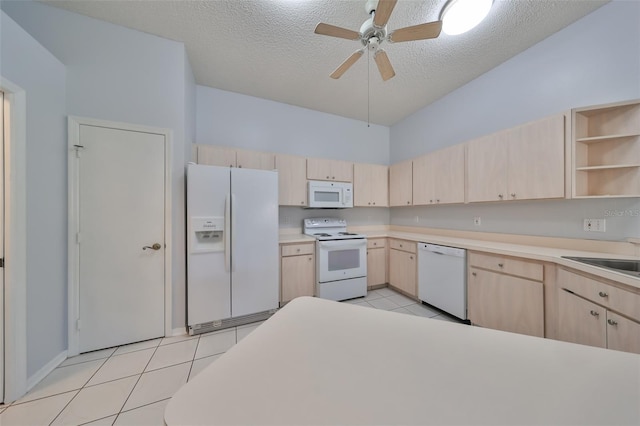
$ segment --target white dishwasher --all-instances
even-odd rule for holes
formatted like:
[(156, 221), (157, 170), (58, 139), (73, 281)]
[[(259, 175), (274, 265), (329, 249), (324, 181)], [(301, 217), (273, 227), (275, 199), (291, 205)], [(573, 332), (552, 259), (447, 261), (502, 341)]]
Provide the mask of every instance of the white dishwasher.
[(467, 296), (466, 273), (466, 250), (464, 249), (425, 243), (418, 243), (418, 293), (419, 299), (463, 320), (467, 320)]

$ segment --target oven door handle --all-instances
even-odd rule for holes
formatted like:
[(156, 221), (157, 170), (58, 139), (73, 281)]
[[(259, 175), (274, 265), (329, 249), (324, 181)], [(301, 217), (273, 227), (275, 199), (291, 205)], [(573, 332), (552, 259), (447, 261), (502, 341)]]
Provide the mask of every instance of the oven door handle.
[(367, 243), (367, 239), (360, 239), (356, 240), (345, 240), (323, 241), (318, 241), (319, 248), (334, 248), (338, 247), (342, 249), (366, 247)]

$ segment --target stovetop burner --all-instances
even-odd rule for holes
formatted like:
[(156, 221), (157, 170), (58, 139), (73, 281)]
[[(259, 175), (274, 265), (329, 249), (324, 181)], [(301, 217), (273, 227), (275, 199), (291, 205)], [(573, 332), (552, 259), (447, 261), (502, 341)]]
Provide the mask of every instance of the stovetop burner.
[(312, 235), (316, 236), (323, 237), (329, 237), (332, 235), (325, 233), (315, 233)]
[(338, 235), (347, 235), (345, 236), (352, 235), (358, 235), (358, 234), (347, 232), (339, 232)]

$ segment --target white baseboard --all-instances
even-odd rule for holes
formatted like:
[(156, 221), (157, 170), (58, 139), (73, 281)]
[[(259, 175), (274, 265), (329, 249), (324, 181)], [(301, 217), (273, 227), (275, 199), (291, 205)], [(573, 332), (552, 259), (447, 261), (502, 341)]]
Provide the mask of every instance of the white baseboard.
[(58, 355), (45, 365), (33, 375), (27, 379), (27, 392), (30, 390), (50, 373), (64, 361), (67, 359), (67, 351), (65, 350)]
[(172, 329), (172, 336), (176, 336), (185, 335), (187, 334), (186, 327), (178, 327), (180, 328), (176, 328)]

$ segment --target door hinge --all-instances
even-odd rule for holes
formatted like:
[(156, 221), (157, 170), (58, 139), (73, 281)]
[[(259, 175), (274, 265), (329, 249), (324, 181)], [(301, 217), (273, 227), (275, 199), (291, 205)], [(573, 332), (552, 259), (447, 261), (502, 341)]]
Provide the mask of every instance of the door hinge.
[(0, 258), (0, 268), (4, 268), (5, 264), (5, 262), (4, 258)]
[(81, 323), (80, 319), (77, 319), (76, 322), (76, 330), (78, 330), (78, 332), (81, 328)]

